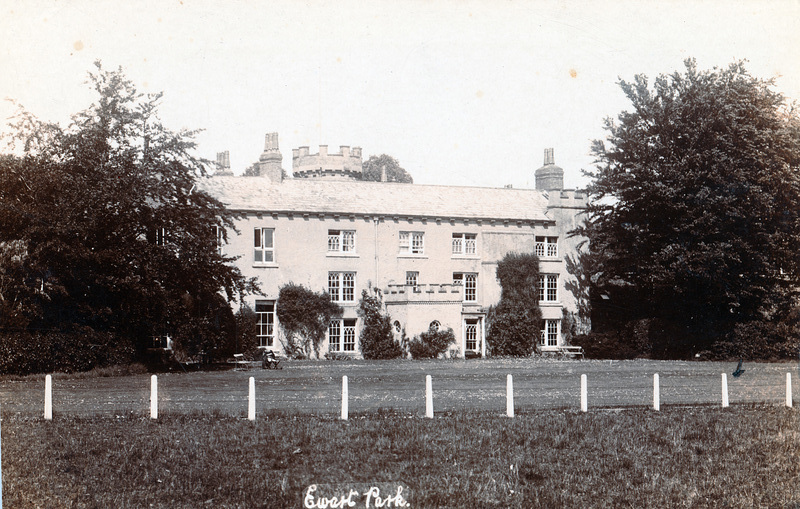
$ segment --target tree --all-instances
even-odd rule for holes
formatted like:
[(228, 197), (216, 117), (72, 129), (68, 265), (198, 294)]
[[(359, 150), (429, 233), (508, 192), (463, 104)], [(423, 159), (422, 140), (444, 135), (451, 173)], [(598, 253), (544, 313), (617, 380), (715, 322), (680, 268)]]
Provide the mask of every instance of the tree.
[(533, 353), (541, 331), (542, 315), (539, 305), (539, 257), (532, 253), (508, 253), (497, 265), (496, 274), (501, 286), (501, 299), (497, 306), (490, 309), (487, 319), (487, 346), (491, 355), (516, 356), (527, 356)]
[(413, 177), (404, 169), (400, 165), (398, 161), (394, 158), (385, 154), (378, 156), (372, 156), (362, 164), (362, 180), (369, 181), (381, 181), (382, 172), (385, 167), (387, 182), (413, 183)]
[[(13, 312), (16, 321), (34, 329), (67, 331), (85, 328), (110, 333), (119, 341), (130, 341), (142, 355), (154, 336), (170, 334), (190, 352), (220, 331), (190, 325), (219, 322), (221, 314), (230, 315), (230, 306), (219, 302), (220, 293), (230, 302), (258, 289), (253, 280), (247, 280), (217, 248), (217, 231), (235, 230), (231, 215), (218, 200), (196, 189), (196, 179), (205, 175), (207, 162), (192, 155), (194, 131), (173, 132), (164, 127), (157, 116), (161, 94), (142, 96), (120, 70), (108, 72), (98, 62), (88, 81), (97, 94), (97, 101), (74, 116), (66, 128), (43, 122), (21, 108), (14, 124), (12, 146), (18, 154), (0, 157), (0, 244), (25, 250), (12, 274), (16, 293), (27, 301)], [(7, 301), (4, 306), (3, 325), (11, 318)]]
[(737, 325), (754, 320), (779, 319), (795, 304), (800, 282), (800, 124), (796, 110), (780, 94), (772, 91), (773, 81), (753, 78), (739, 61), (725, 68), (699, 72), (693, 59), (685, 61), (686, 72), (659, 76), (651, 89), (645, 76), (637, 75), (632, 83), (622, 80), (620, 86), (632, 104), (632, 110), (620, 113), (617, 121), (606, 119), (607, 142), (594, 140), (592, 150), (597, 159), (596, 169), (586, 173), (592, 179), (587, 223), (576, 232), (588, 238), (591, 252), (597, 255), (596, 288), (629, 320), (654, 317), (679, 336), (691, 338), (695, 350), (727, 336)]
[(405, 353), (400, 344), (395, 340), (392, 330), (391, 318), (382, 311), (382, 303), (380, 293), (377, 289), (371, 294), (366, 290), (362, 290), (362, 294), (359, 304), (358, 312), (363, 324), (359, 338), (362, 355), (366, 359), (392, 359), (402, 357)]
[(343, 311), (339, 305), (331, 301), (328, 292), (316, 293), (300, 285), (290, 283), (280, 287), (276, 311), (279, 322), (285, 333), (282, 343), (285, 351), (290, 357), (310, 358), (312, 350), (319, 359), (319, 351), (332, 318), (341, 315)]

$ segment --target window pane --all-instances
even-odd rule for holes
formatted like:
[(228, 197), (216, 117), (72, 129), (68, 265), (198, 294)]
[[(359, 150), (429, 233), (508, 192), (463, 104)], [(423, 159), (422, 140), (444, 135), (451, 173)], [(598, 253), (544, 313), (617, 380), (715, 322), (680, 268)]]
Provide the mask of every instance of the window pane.
[(263, 244), (265, 248), (272, 248), (273, 246), (273, 230), (271, 229), (263, 229)]
[(347, 252), (355, 252), (355, 231), (346, 231), (342, 233), (342, 251)]
[(462, 236), (459, 234), (453, 234), (452, 239), (452, 254), (460, 254), (463, 252), (462, 247)]
[(351, 302), (355, 300), (354, 294), (355, 282), (355, 273), (342, 273), (342, 301)]
[(465, 254), (472, 255), (476, 254), (476, 235), (465, 235)]
[(341, 320), (331, 320), (329, 327), (329, 351), (341, 351), (340, 341), (341, 325)]
[(330, 295), (332, 301), (340, 301), (339, 290), (339, 273), (329, 273), (328, 282), (328, 291)]

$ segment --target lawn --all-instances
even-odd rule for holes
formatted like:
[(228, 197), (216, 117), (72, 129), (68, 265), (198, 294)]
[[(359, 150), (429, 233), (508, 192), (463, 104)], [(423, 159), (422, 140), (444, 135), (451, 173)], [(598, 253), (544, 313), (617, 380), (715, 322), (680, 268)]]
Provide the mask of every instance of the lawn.
[[(285, 369), (159, 374), (159, 420), (149, 419), (149, 374), (106, 378), (53, 377), (54, 420), (42, 420), (43, 378), (1, 381), (3, 502), (8, 507), (304, 507), (304, 501), (321, 506), (326, 499), (351, 497), (358, 507), (366, 507), (365, 492), (378, 487), (383, 501), (402, 487), (402, 500), (410, 507), (800, 507), (800, 412), (795, 401), (794, 409), (784, 407), (786, 371), (797, 381), (797, 364), (745, 364), (746, 373), (737, 379), (729, 375), (735, 364), (634, 361), (551, 361), (525, 360), (401, 362), (287, 362)], [(505, 374), (514, 375), (516, 417), (505, 417)], [(341, 375), (349, 376), (350, 420), (339, 420)], [(247, 379), (252, 376), (256, 382), (258, 409), (256, 421), (247, 420)], [(436, 417), (424, 418), (424, 377), (432, 375)], [(589, 412), (579, 412), (580, 374), (589, 379)], [(652, 410), (652, 374), (658, 372), (661, 380), (661, 412)], [(720, 376), (728, 372), (731, 407), (720, 408)]]

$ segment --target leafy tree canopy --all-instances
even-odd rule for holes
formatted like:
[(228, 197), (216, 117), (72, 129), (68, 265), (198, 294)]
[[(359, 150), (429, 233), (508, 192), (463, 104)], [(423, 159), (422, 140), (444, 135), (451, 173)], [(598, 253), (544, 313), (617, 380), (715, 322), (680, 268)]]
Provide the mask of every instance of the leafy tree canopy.
[(88, 79), (98, 98), (85, 110), (75, 114), (66, 128), (40, 121), (22, 108), (12, 125), (14, 155), (0, 156), (0, 255), (15, 262), (2, 271), (2, 313), (0, 325), (64, 330), (73, 327), (89, 327), (132, 340), (142, 351), (152, 335), (185, 333), (184, 346), (204, 339), (205, 331), (191, 325), (218, 322), (219, 313), (229, 313), (229, 306), (217, 297), (223, 292), (230, 301), (256, 289), (254, 282), (246, 279), (217, 248), (217, 231), (234, 230), (231, 216), (219, 201), (195, 188), (196, 179), (205, 174), (206, 161), (192, 156), (194, 131), (173, 132), (162, 125), (157, 113), (161, 94), (142, 96), (120, 70), (108, 72), (98, 63)]
[(388, 182), (413, 183), (413, 178), (406, 170), (402, 168), (396, 159), (386, 154), (378, 156), (372, 156), (362, 164), (362, 180), (371, 181), (381, 181), (382, 170), (385, 168)]
[(786, 313), (800, 287), (800, 124), (796, 110), (780, 94), (773, 91), (773, 81), (751, 77), (742, 61), (707, 71), (699, 71), (694, 60), (686, 60), (684, 72), (658, 76), (651, 88), (646, 77), (638, 74), (632, 82), (619, 82), (633, 109), (620, 113), (617, 120), (606, 119), (607, 140), (592, 143), (598, 166), (587, 174), (591, 177), (589, 219), (577, 232), (588, 237), (591, 251), (598, 255), (595, 277), (598, 289), (631, 317), (657, 317), (678, 325), (702, 343), (716, 340), (740, 323)]

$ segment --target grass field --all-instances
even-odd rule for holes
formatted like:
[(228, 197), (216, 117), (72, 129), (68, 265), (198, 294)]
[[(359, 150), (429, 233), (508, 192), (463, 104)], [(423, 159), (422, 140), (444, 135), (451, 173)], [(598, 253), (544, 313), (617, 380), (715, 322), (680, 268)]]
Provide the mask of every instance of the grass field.
[[(2, 380), (2, 483), (4, 507), (302, 507), (309, 486), (317, 485), (316, 502), (358, 490), (357, 507), (367, 507), (363, 494), (375, 485), (384, 497), (401, 487), (409, 507), (800, 507), (800, 411), (783, 407), (786, 371), (797, 380), (797, 364), (745, 364), (745, 375), (729, 379), (731, 407), (720, 409), (720, 373), (733, 371), (734, 365), (709, 363), (500, 360), (473, 362), (289, 362), (281, 372), (256, 370), (159, 375), (160, 419), (149, 420), (149, 375), (102, 378), (54, 377), (54, 420), (42, 420), (43, 378)], [(259, 410), (255, 421), (246, 420), (247, 378), (256, 378)], [(350, 378), (350, 420), (338, 420), (341, 375)], [(505, 417), (505, 374), (514, 375), (517, 416)], [(436, 418), (427, 420), (424, 415), (424, 375), (432, 375)], [(589, 413), (578, 412), (579, 376), (585, 372), (589, 380)], [(651, 410), (652, 373), (660, 374), (662, 411)]]

